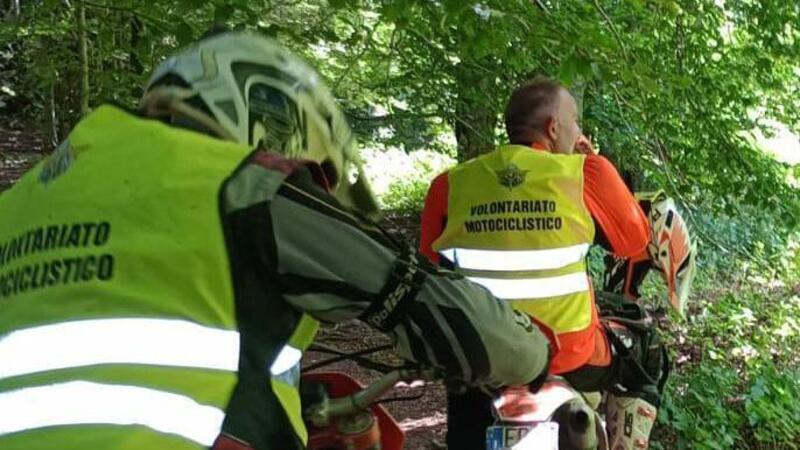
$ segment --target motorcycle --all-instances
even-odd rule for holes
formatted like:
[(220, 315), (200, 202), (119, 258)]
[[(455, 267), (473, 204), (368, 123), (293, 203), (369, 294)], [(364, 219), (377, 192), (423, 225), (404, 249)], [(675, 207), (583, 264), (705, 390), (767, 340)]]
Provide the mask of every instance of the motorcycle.
[[(336, 355), (305, 368), (301, 378), (301, 399), (305, 420), (309, 433), (308, 450), (402, 450), (406, 435), (397, 422), (382, 405), (382, 398), (400, 382), (437, 381), (442, 377), (435, 369), (404, 366), (391, 366), (368, 359), (365, 355), (384, 350), (389, 346), (382, 346), (351, 353), (345, 353), (321, 344), (315, 344), (308, 350)], [(536, 393), (531, 393), (526, 386), (505, 388), (496, 395), (494, 405), (496, 421), (486, 432), (486, 450), (526, 449), (549, 450), (582, 450), (589, 449), (608, 450), (603, 421), (588, 400), (559, 377), (550, 377)], [(312, 370), (346, 359), (354, 361), (360, 366), (384, 374), (366, 387), (350, 376), (340, 372), (317, 372)], [(415, 400), (421, 396), (396, 398), (391, 400)]]
[[(383, 377), (366, 387), (343, 373), (306, 373), (302, 375), (303, 405), (311, 404), (305, 411), (310, 432), (308, 450), (401, 450), (405, 437), (398, 424), (377, 400), (401, 381), (425, 380), (430, 381), (437, 379), (436, 371), (412, 368), (392, 367), (377, 363), (362, 356), (373, 351), (386, 350), (388, 346), (347, 354), (317, 344), (315, 349), (337, 356), (311, 367), (350, 358), (365, 367), (383, 372)], [(535, 394), (530, 392), (527, 386), (506, 388), (496, 395), (493, 404), (495, 423), (486, 430), (486, 450), (609, 450), (609, 443), (603, 418), (600, 412), (601, 393), (579, 393), (561, 377), (550, 377)], [(609, 255), (606, 259), (603, 290), (596, 295), (602, 311), (603, 297), (611, 304), (624, 297), (630, 300), (639, 300), (639, 286), (650, 269), (657, 267), (666, 281), (670, 305), (681, 315), (693, 277), (695, 249), (681, 229), (685, 227), (670, 199), (658, 192), (640, 196), (640, 203), (651, 222), (651, 254), (659, 255), (658, 261), (617, 259)]]
[[(438, 377), (435, 371), (411, 368), (391, 370), (366, 387), (348, 375), (338, 372), (316, 372), (303, 375), (303, 402), (311, 405), (303, 410), (309, 431), (308, 450), (402, 450), (405, 440), (405, 433), (378, 400), (398, 383), (420, 380), (433, 381)], [(497, 422), (486, 430), (486, 450), (586, 450), (590, 449), (607, 450), (608, 444), (602, 419), (586, 400), (563, 379), (553, 377), (545, 383), (539, 391), (532, 393), (525, 387), (507, 388), (497, 396), (494, 405)]]
[[(420, 380), (433, 381), (438, 378), (436, 372), (429, 369), (403, 368), (390, 371), (368, 386), (363, 385), (348, 375), (338, 372), (316, 372), (303, 375), (303, 403), (311, 405), (304, 409), (304, 415), (309, 431), (308, 450), (402, 450), (405, 440), (405, 434), (399, 425), (378, 401), (398, 383)], [(525, 387), (507, 388), (496, 397), (494, 406), (497, 422), (486, 430), (486, 450), (608, 450), (603, 421), (600, 416), (578, 392), (571, 388), (567, 382), (556, 376), (546, 382), (538, 392), (532, 393)]]

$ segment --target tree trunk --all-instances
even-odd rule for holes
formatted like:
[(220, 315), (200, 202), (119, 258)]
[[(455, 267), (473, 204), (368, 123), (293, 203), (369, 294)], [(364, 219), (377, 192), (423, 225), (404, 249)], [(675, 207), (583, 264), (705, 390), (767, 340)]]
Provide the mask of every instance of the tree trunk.
[[(49, 110), (50, 128), (49, 132), (50, 138), (51, 148), (56, 148), (59, 143), (59, 135), (58, 128), (59, 130), (58, 118), (56, 109), (55, 90), (55, 81), (50, 83), (49, 96)], [(54, 79), (57, 79), (57, 75)]]
[(5, 0), (2, 4), (2, 11), (0, 11), (0, 15), (2, 15), (2, 18), (13, 19), (18, 19), (20, 15), (20, 9), (19, 0), (11, 0), (7, 2)]
[(76, 0), (79, 47), (80, 71), (80, 112), (82, 116), (89, 113), (89, 67), (87, 45), (88, 42), (86, 26), (85, 6), (83, 0)]
[(11, 0), (8, 4), (8, 9), (5, 15), (9, 18), (18, 19), (20, 15), (20, 4), (19, 0)]
[(458, 69), (456, 76), (458, 94), (456, 102), (456, 115), (454, 123), (454, 128), (457, 144), (457, 161), (463, 162), (490, 151), (495, 147), (494, 137), (498, 112), (495, 106), (495, 100), (491, 93), (494, 89), (492, 77), (476, 68), (466, 66), (462, 64)]
[(144, 23), (135, 16), (131, 16), (130, 21), (130, 30), (129, 53), (129, 71), (137, 75), (141, 75), (144, 71), (143, 65), (138, 55), (137, 49), (140, 41)]
[(578, 117), (579, 123), (583, 121), (584, 112), (585, 96), (587, 85), (586, 81), (582, 77), (576, 80), (575, 80), (569, 90), (573, 96), (576, 102), (577, 106), (578, 113)]

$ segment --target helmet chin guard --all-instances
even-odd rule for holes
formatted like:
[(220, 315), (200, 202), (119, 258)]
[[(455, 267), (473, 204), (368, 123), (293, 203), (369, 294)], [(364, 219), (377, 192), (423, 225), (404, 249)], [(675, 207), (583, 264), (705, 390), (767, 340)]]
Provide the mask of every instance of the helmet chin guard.
[(673, 200), (665, 195), (661, 190), (655, 193), (637, 194), (640, 201), (650, 201), (648, 216), (650, 224), (650, 242), (648, 246), (648, 253), (654, 266), (661, 274), (667, 284), (669, 304), (682, 316), (687, 301), (695, 271), (695, 260), (696, 248), (690, 236), (688, 226), (678, 210)]

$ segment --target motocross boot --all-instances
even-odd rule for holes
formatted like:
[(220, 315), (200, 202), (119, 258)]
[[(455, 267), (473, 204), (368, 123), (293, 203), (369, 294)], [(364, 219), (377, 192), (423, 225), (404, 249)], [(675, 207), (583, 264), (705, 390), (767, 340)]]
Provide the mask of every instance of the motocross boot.
[(643, 450), (649, 447), (649, 437), (657, 416), (657, 408), (643, 399), (635, 397), (625, 397), (609, 394), (607, 399), (606, 412), (607, 428), (611, 450)]

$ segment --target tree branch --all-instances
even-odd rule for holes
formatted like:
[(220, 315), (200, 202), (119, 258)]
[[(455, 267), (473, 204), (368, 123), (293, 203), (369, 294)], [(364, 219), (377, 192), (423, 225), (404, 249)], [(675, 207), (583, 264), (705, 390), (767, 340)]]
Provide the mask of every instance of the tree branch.
[(533, 0), (533, 3), (541, 9), (545, 14), (549, 16), (551, 14), (548, 8), (543, 4), (541, 0)]
[(623, 53), (623, 56), (626, 61), (630, 60), (627, 48), (621, 36), (613, 23), (611, 19), (599, 3), (599, 0), (594, 0), (593, 4), (598, 11), (603, 17), (619, 44)]
[(357, 55), (351, 60), (343, 73), (337, 79), (332, 87), (332, 91), (336, 92), (341, 82), (348, 77), (353, 68), (362, 58), (366, 52), (370, 47), (370, 42), (374, 33), (375, 29), (374, 27), (370, 29), (367, 35), (366, 35), (362, 44), (363, 46)]
[(78, 32), (78, 40), (80, 68), (80, 112), (83, 117), (89, 113), (89, 65), (87, 47), (87, 29), (85, 9), (85, 5), (83, 0), (77, 0), (76, 16)]

